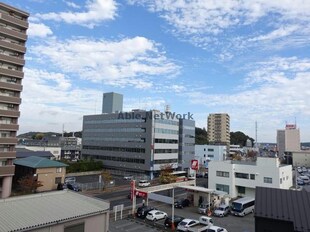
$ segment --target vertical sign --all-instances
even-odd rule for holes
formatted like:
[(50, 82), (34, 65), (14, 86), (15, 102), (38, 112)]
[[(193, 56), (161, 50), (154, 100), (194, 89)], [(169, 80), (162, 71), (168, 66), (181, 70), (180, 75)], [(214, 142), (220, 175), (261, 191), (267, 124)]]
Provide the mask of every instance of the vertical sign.
[(196, 170), (197, 171), (199, 167), (199, 165), (197, 164), (199, 164), (198, 161), (199, 160), (191, 160), (191, 169)]

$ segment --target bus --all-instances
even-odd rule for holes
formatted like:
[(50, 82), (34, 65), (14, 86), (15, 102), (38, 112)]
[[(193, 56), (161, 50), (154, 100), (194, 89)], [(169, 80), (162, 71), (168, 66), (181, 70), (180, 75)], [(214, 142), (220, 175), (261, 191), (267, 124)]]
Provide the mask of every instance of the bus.
[(187, 176), (187, 172), (185, 171), (175, 171), (170, 174), (173, 175), (177, 177), (176, 180), (176, 182), (180, 182), (189, 180), (188, 179)]
[(232, 202), (231, 213), (231, 214), (239, 216), (244, 216), (247, 214), (254, 212), (255, 199), (251, 197), (245, 197), (236, 200)]

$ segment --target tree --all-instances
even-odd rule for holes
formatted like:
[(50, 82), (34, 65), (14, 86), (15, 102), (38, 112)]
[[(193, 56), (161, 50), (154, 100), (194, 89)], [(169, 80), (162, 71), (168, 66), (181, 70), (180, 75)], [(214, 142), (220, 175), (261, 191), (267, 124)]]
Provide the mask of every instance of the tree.
[(18, 183), (21, 189), (24, 193), (32, 193), (36, 191), (39, 187), (43, 186), (42, 182), (41, 181), (37, 181), (36, 178), (30, 175), (22, 177), (18, 180)]
[(176, 182), (177, 176), (173, 175), (172, 174), (172, 173), (174, 170), (172, 166), (173, 165), (163, 165), (162, 167), (161, 165), (161, 170), (159, 178), (160, 183), (163, 184), (173, 183)]
[(203, 129), (196, 127), (195, 130), (195, 144), (200, 144), (200, 145), (204, 144), (208, 144), (207, 132), (204, 127)]
[(108, 183), (109, 182), (113, 179), (109, 171), (108, 170), (104, 170), (101, 174), (103, 180)]
[(239, 131), (236, 131), (238, 132), (230, 132), (230, 144), (240, 145), (242, 147), (246, 145), (247, 138), (248, 140), (249, 138), (252, 142), (253, 145), (255, 140), (247, 135), (246, 136), (243, 132)]

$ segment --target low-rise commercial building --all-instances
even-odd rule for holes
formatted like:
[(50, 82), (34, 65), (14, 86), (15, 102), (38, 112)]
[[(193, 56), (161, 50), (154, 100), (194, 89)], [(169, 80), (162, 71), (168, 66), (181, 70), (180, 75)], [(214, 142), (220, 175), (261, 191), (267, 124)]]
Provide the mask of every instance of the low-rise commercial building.
[(257, 161), (236, 161), (232, 160), (222, 161), (213, 161), (209, 163), (209, 176), (208, 183), (210, 188), (226, 192), (233, 198), (239, 196), (255, 196), (255, 188), (258, 186), (285, 189), (289, 189), (292, 185), (292, 165), (282, 165), (278, 158), (264, 157), (257, 157)]
[(310, 151), (296, 151), (292, 152), (288, 152), (288, 156), (289, 154), (292, 158), (292, 165), (298, 167), (296, 166), (310, 167)]
[(223, 145), (209, 145), (205, 144), (207, 145), (195, 145), (195, 160), (196, 158), (199, 162), (199, 164), (204, 165), (209, 161), (214, 161), (212, 160), (218, 161), (222, 161), (226, 159), (227, 149), (227, 147)]
[(109, 203), (98, 199), (89, 197), (70, 191), (62, 190), (64, 191), (56, 191), (48, 193), (35, 194), (31, 195), (9, 198), (5, 200), (0, 200), (0, 231), (12, 232), (15, 231), (29, 231), (42, 232), (46, 231), (61, 232), (82, 232), (86, 231), (97, 232), (107, 232), (109, 229)]

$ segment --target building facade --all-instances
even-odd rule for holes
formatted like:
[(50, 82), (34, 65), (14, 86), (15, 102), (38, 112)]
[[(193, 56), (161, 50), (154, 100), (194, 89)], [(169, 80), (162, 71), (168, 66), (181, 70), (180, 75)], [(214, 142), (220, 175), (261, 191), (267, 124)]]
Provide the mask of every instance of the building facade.
[(123, 110), (123, 95), (117, 93), (112, 92), (108, 93), (104, 93), (103, 96), (102, 109), (102, 113), (115, 113), (122, 112)]
[(227, 152), (229, 152), (230, 138), (230, 118), (228, 114), (226, 113), (217, 113), (213, 114), (209, 114), (208, 118), (207, 129), (207, 135), (209, 143), (209, 144), (216, 145), (226, 145), (227, 147)]
[(178, 166), (178, 149), (179, 127), (179, 120), (166, 117), (166, 114), (155, 110), (148, 111), (138, 110), (125, 113), (117, 113), (94, 115), (88, 115), (83, 117), (82, 158), (92, 158), (96, 160), (102, 160), (105, 168), (124, 174), (128, 174), (138, 173), (147, 175), (152, 179), (154, 175), (158, 175), (163, 166), (168, 165), (176, 169)]
[(178, 159), (179, 165), (179, 169), (187, 171), (190, 167), (191, 166), (191, 162), (195, 157), (195, 121), (186, 119), (180, 119), (179, 122), (179, 154)]
[(72, 161), (76, 161), (80, 159), (81, 157), (81, 144), (82, 146), (81, 138), (73, 137), (62, 137), (60, 138), (61, 154), (61, 159), (71, 160)]
[(22, 79), (24, 77), (23, 68), (25, 61), (24, 56), (26, 52), (25, 44), (27, 39), (26, 31), (28, 27), (28, 23), (27, 21), (29, 14), (21, 10), (5, 4), (1, 2), (0, 5), (0, 198), (5, 198), (11, 195), (11, 190), (12, 180), (14, 173), (14, 168), (13, 161), (16, 156), (15, 148), (16, 142), (17, 144), (16, 134), (19, 128), (18, 123), (18, 119), (20, 115), (19, 106), (21, 103)]
[(205, 144), (207, 145), (195, 145), (195, 160), (196, 158), (199, 162), (199, 165), (204, 167), (207, 168), (208, 168), (208, 162), (213, 161), (222, 161), (226, 159), (227, 150), (227, 147), (222, 145), (209, 145)]
[(296, 167), (298, 167), (297, 166), (310, 168), (310, 151), (308, 150), (304, 150), (306, 151), (301, 151), (289, 152), (289, 154), (292, 158), (292, 165)]
[(282, 157), (285, 153), (286, 152), (296, 151), (300, 151), (301, 146), (300, 141), (300, 131), (296, 126), (295, 124), (287, 124), (285, 129), (283, 130), (277, 130), (277, 149), (279, 157)]
[(285, 189), (289, 189), (292, 185), (292, 165), (281, 165), (279, 159), (280, 158), (262, 157), (257, 157), (257, 161), (234, 161), (230, 160), (224, 161), (213, 161), (209, 163), (209, 175), (208, 184), (209, 188), (226, 192), (233, 198), (239, 196), (248, 196), (255, 197), (255, 188), (258, 186)]

